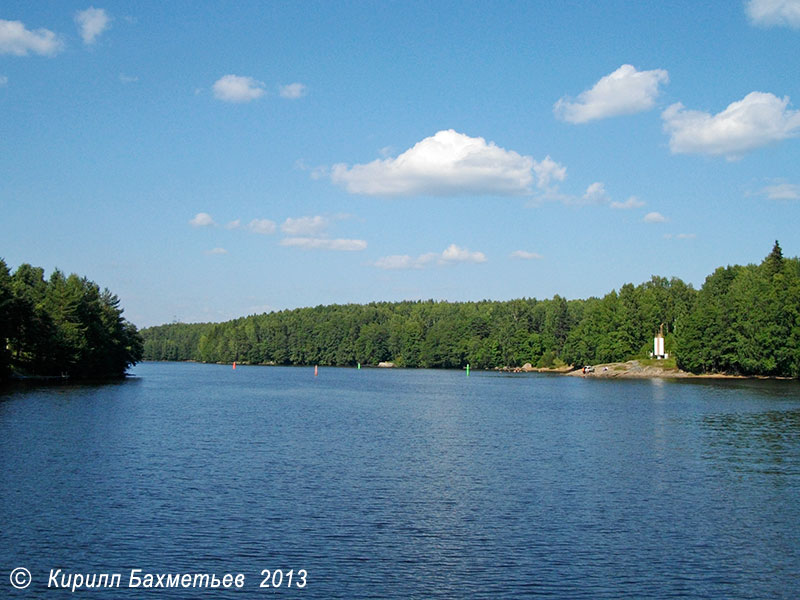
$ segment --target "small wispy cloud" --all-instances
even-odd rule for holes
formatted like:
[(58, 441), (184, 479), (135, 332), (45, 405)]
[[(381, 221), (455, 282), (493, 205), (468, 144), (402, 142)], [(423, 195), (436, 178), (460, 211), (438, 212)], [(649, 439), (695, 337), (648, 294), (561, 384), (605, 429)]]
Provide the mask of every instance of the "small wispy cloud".
[(277, 226), (275, 222), (268, 219), (257, 219), (250, 220), (247, 227), (251, 232), (263, 235), (269, 235), (275, 233)]
[(644, 222), (652, 224), (659, 223), (665, 223), (668, 219), (660, 213), (653, 211), (655, 212), (650, 212), (645, 215), (643, 219)]
[(119, 81), (124, 84), (126, 84), (135, 83), (139, 81), (139, 78), (135, 76), (130, 76), (120, 72), (119, 77)]
[(236, 219), (229, 222), (225, 225), (225, 228), (230, 230), (239, 228), (241, 225), (241, 221), (240, 219)]
[(778, 183), (766, 186), (757, 193), (771, 200), (800, 200), (800, 185), (788, 183)]
[(586, 191), (581, 198), (584, 203), (595, 204), (603, 204), (609, 201), (609, 197), (602, 182), (596, 182), (589, 185)]
[(349, 252), (366, 250), (367, 245), (366, 240), (352, 239), (336, 239), (324, 238), (302, 237), (289, 237), (281, 240), (279, 245), (290, 247), (294, 247), (309, 250), (347, 251)]
[(90, 8), (77, 12), (74, 19), (84, 44), (89, 45), (94, 44), (98, 36), (110, 27), (111, 19), (107, 12), (103, 9), (98, 9), (90, 6)]
[(541, 161), (533, 161), (533, 170), (536, 175), (537, 180), (536, 184), (538, 188), (543, 189), (549, 188), (554, 181), (564, 182), (566, 175), (566, 167), (555, 161), (548, 155)]
[(206, 250), (206, 254), (211, 255), (224, 255), (229, 253), (226, 249), (220, 247), (216, 247), (212, 249), (207, 251)]
[(529, 260), (534, 260), (541, 259), (544, 257), (538, 253), (521, 250), (516, 250), (510, 254), (510, 257), (514, 259)]
[(30, 31), (21, 21), (11, 21), (0, 19), (0, 54), (9, 54), (17, 56), (26, 56), (30, 53), (46, 56), (54, 56), (64, 48), (63, 40), (52, 31), (42, 28)]
[(279, 86), (279, 93), (282, 98), (289, 99), (298, 99), (307, 95), (308, 91), (307, 86), (298, 82)]
[(205, 227), (217, 225), (209, 213), (201, 212), (196, 214), (193, 218), (189, 220), (189, 224), (195, 227)]
[(751, 22), (755, 25), (763, 26), (767, 27), (772, 26), (785, 26), (793, 28), (800, 28), (800, 0), (748, 0), (745, 6), (746, 12)]
[(663, 235), (663, 239), (673, 239), (682, 240), (695, 239), (697, 236), (693, 233), (682, 233), (674, 234), (668, 233)]
[(431, 266), (443, 266), (461, 263), (483, 263), (487, 261), (485, 254), (481, 252), (469, 250), (451, 243), (442, 253), (427, 253), (414, 257), (410, 255), (392, 255), (381, 258), (374, 262), (373, 266), (385, 270), (397, 270), (422, 269)]
[(329, 227), (329, 221), (326, 217), (320, 216), (305, 216), (296, 218), (287, 218), (281, 226), (281, 231), (290, 236), (303, 236), (318, 237)]
[(215, 82), (212, 87), (215, 98), (222, 101), (234, 103), (245, 103), (262, 97), (265, 93), (265, 84), (251, 77), (229, 74), (222, 77)]
[(8, 82), (8, 78), (9, 77), (0, 75), (0, 87), (5, 86)]
[(645, 202), (640, 200), (635, 196), (630, 196), (628, 199), (622, 202), (618, 201), (614, 201), (610, 203), (610, 207), (614, 209), (626, 210), (638, 208), (645, 206)]

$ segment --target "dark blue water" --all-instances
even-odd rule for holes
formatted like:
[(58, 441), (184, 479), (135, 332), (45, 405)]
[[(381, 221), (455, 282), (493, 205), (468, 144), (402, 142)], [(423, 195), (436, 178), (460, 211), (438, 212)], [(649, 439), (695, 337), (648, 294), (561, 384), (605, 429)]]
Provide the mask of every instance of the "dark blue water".
[[(135, 377), (115, 384), (15, 388), (0, 395), (0, 597), (63, 597), (71, 593), (46, 589), (51, 568), (67, 573), (122, 573), (123, 588), (77, 592), (73, 598), (258, 598), (275, 596), (305, 598), (800, 598), (800, 386), (795, 382), (733, 382), (603, 381), (551, 376), (442, 371), (322, 369), (315, 379), (312, 369), (150, 363), (136, 366)], [(244, 573), (246, 585), (241, 590), (125, 589), (134, 567), (150, 573)], [(262, 569), (307, 571), (307, 587), (260, 588)], [(9, 572), (20, 565), (32, 571), (33, 585), (19, 592), (9, 585)]]

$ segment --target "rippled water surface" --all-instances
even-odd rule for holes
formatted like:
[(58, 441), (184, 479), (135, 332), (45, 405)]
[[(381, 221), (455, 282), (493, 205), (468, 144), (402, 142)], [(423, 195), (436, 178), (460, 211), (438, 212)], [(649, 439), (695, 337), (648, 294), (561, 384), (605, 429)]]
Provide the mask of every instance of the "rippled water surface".
[[(311, 369), (148, 363), (137, 366), (131, 379), (107, 385), (25, 387), (0, 392), (0, 597), (49, 597), (64, 594), (46, 589), (50, 568), (75, 573), (123, 573), (123, 589), (86, 591), (93, 598), (141, 597), (454, 598), (800, 598), (800, 386), (795, 382), (732, 382), (604, 381), (537, 375), (363, 369)], [(124, 590), (132, 568), (154, 573), (244, 573), (243, 590)], [(262, 569), (307, 570), (306, 588), (259, 589)], [(8, 585), (11, 569), (26, 566), (33, 575), (32, 587), (18, 592)]]

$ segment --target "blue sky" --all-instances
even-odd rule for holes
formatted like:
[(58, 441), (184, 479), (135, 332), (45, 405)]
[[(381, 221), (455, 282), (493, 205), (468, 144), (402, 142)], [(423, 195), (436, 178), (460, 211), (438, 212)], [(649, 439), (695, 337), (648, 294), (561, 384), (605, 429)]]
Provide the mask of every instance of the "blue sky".
[(510, 2), (135, 2), (11, 2), (0, 8), (0, 254), (13, 270), (22, 262), (82, 274), (120, 295), (128, 319), (141, 327), (172, 321), (218, 321), (263, 311), (321, 304), (411, 299), (462, 300), (598, 296), (654, 274), (679, 277), (699, 287), (717, 265), (759, 262), (778, 238), (787, 256), (800, 255), (797, 229), (800, 222), (800, 0), (644, 3)]

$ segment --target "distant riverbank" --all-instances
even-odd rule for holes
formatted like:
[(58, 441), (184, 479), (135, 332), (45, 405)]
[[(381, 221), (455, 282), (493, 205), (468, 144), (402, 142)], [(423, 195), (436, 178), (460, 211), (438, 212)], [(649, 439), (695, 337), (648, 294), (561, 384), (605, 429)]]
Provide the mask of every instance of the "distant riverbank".
[(792, 379), (787, 377), (748, 376), (717, 373), (707, 373), (695, 374), (684, 371), (667, 363), (663, 365), (655, 364), (643, 364), (639, 360), (593, 365), (590, 370), (578, 369), (564, 373), (569, 376), (595, 378), (654, 378), (719, 379)]

